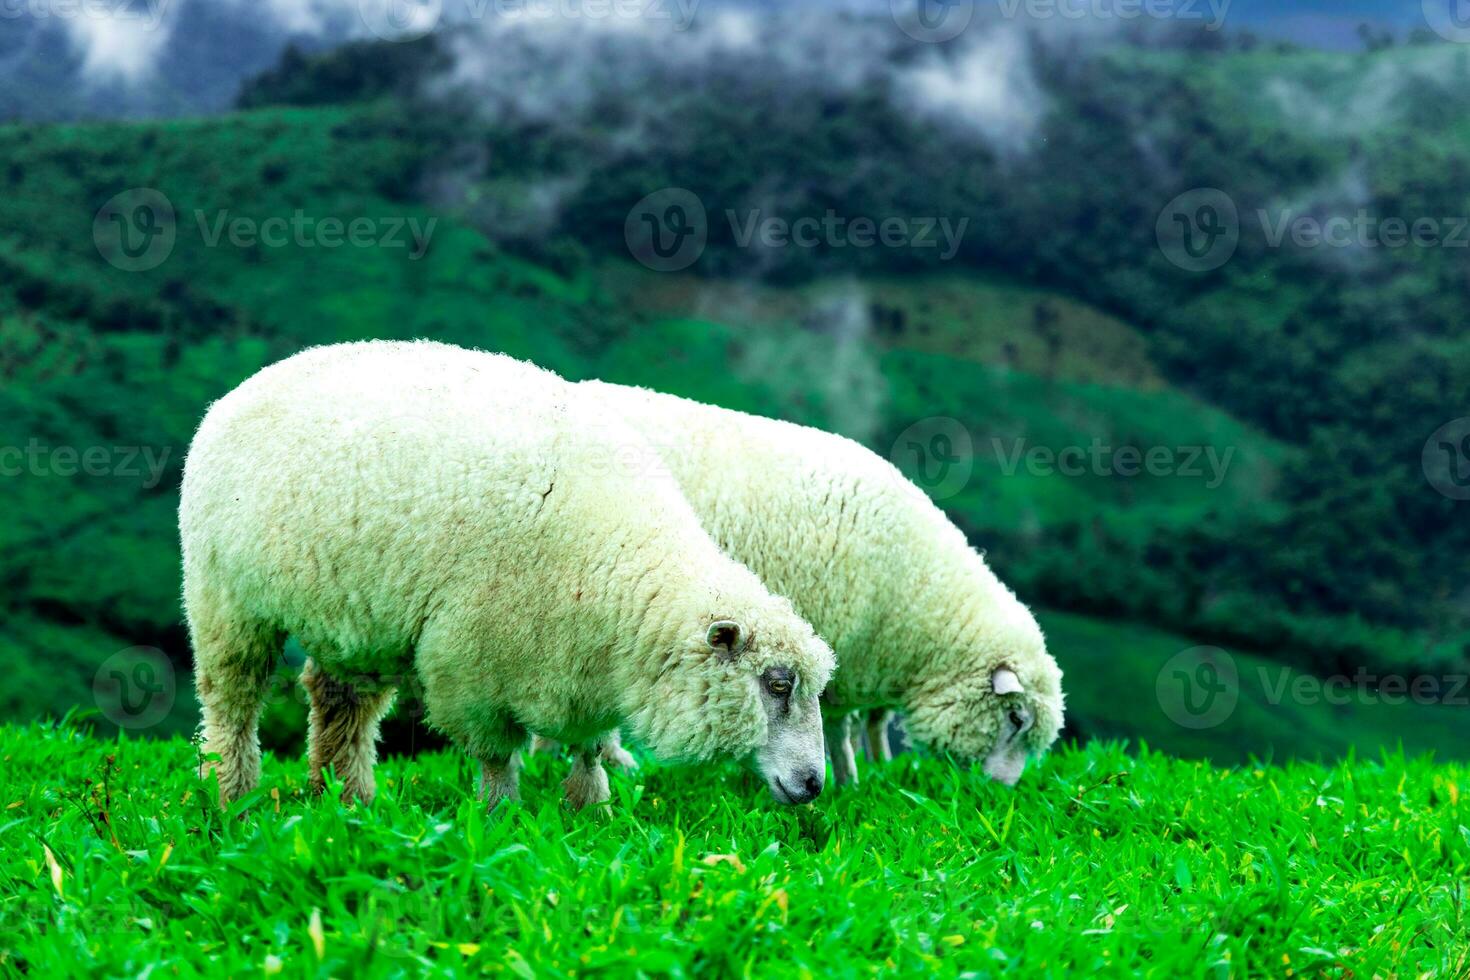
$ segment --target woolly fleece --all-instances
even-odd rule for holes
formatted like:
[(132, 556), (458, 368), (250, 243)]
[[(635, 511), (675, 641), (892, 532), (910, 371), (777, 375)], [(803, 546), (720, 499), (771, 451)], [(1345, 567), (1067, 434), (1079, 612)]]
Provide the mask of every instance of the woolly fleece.
[[(618, 457), (642, 440), (577, 387), (539, 368), (502, 356), (426, 342), (375, 342), (312, 348), (259, 372), (210, 408), (187, 456), (180, 512), (186, 612), (195, 648), (206, 752), (216, 752), (223, 798), (249, 791), (259, 776), (255, 718), (284, 635), (295, 635), (312, 657), (311, 685), (321, 673), (351, 686), (355, 730), (342, 733), (350, 764), (362, 768), (361, 725), (374, 725), (384, 706), (363, 695), (413, 681), (421, 687), (430, 721), (485, 765), (487, 779), (514, 782), (513, 754), (530, 730), (584, 746), (620, 723), (659, 757), (690, 760), (758, 754), (773, 733), (757, 680), (768, 666), (794, 670), (812, 712), (833, 668), (832, 653), (785, 599), (773, 596), (750, 571), (718, 551), (671, 480), (653, 478)], [(708, 645), (708, 628), (721, 619), (741, 624), (745, 648), (731, 658)], [(371, 796), (371, 732), (366, 766), (361, 795)]]

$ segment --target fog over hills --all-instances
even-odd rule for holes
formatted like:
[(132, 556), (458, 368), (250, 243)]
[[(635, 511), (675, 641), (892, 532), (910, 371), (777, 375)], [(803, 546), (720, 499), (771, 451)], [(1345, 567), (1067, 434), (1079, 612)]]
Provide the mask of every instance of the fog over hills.
[[(780, 11), (791, 23), (801, 18), (842, 18), (816, 25), (833, 31), (857, 21), (871, 21), (888, 34), (901, 36), (897, 21), (913, 19), (905, 4), (863, 0), (814, 0), (777, 4), (767, 0), (98, 0), (86, 4), (57, 0), (8, 0), (0, 6), (0, 120), (171, 116), (218, 112), (230, 108), (243, 81), (275, 65), (288, 44), (313, 51), (356, 39), (412, 37), (465, 22), (539, 23), (574, 42), (588, 33), (557, 28), (654, 26), (681, 33), (696, 23), (733, 23), (732, 13)], [(1401, 35), (1425, 28), (1424, 6), (1417, 0), (1301, 0), (1287, 4), (1263, 0), (1169, 0), (1170, 16), (1124, 16), (1118, 0), (919, 0), (928, 19), (963, 17), (973, 31), (985, 31), (996, 25), (1031, 28), (1043, 34), (1093, 38), (1127, 31), (1131, 40), (1191, 29), (1242, 31), (1324, 47), (1357, 47), (1360, 24)], [(1015, 70), (1015, 52), (1002, 43), (982, 67), (985, 75)], [(929, 79), (930, 86), (969, 85), (963, 76), (953, 81)], [(1017, 118), (1025, 120), (1027, 96), (1022, 92)], [(861, 70), (861, 66), (827, 65), (826, 71)]]

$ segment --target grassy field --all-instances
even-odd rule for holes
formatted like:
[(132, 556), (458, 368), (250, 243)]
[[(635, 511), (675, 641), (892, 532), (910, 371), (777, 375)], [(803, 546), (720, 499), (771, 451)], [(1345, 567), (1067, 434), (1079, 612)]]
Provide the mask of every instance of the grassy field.
[(1467, 771), (1393, 757), (1338, 765), (1222, 769), (1099, 744), (1056, 752), (1011, 792), (939, 761), (908, 758), (863, 773), (862, 784), (796, 810), (775, 808), (739, 770), (647, 769), (637, 777), (616, 777), (610, 814), (569, 813), (557, 801), (558, 762), (533, 759), (523, 783), (525, 801), (487, 817), (468, 796), (470, 765), (454, 754), (383, 764), (379, 800), (367, 809), (305, 799), (302, 761), (268, 759), (262, 790), (222, 816), (190, 773), (195, 751), (185, 740), (105, 742), (61, 726), (0, 728), (0, 972), (16, 975), (178, 975), (390, 976), (402, 973), (819, 976), (903, 974), (1384, 977), (1461, 976), (1470, 965), (1463, 943), (1465, 875), (1470, 869), (1470, 813), (1457, 788)]

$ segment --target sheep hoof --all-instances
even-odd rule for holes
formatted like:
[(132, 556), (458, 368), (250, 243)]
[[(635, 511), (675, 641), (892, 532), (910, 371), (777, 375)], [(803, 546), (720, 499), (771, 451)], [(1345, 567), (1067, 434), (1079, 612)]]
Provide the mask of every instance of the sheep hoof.
[(518, 792), (513, 789), (509, 789), (502, 787), (484, 787), (478, 795), (480, 800), (485, 806), (486, 814), (493, 813), (502, 802), (518, 802), (520, 798)]
[(340, 800), (345, 807), (354, 808), (360, 805), (366, 807), (371, 806), (375, 798), (375, 788), (369, 787), (357, 788), (350, 786), (345, 786), (340, 796)]
[(485, 804), (487, 813), (492, 812), (504, 801), (516, 801), (520, 799), (518, 787), (518, 767), (519, 759), (513, 756), (509, 761), (500, 763), (482, 762), (482, 772), (478, 795), (479, 800)]
[(565, 801), (573, 810), (580, 810), (590, 805), (606, 804), (611, 798), (609, 781), (606, 771), (601, 765), (586, 766), (579, 760), (574, 766), (572, 772), (563, 783)]

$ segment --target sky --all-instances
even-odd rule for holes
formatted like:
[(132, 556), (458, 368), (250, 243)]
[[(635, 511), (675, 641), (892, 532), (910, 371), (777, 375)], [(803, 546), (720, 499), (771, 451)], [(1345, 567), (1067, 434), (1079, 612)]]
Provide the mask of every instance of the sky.
[[(1425, 0), (1231, 0), (1226, 23), (1316, 47), (1339, 48), (1358, 48), (1357, 27), (1364, 22), (1394, 29), (1400, 34), (1425, 25)], [(1463, 0), (1428, 0), (1447, 10)], [(1470, 3), (1465, 3), (1466, 14), (1470, 14)]]

